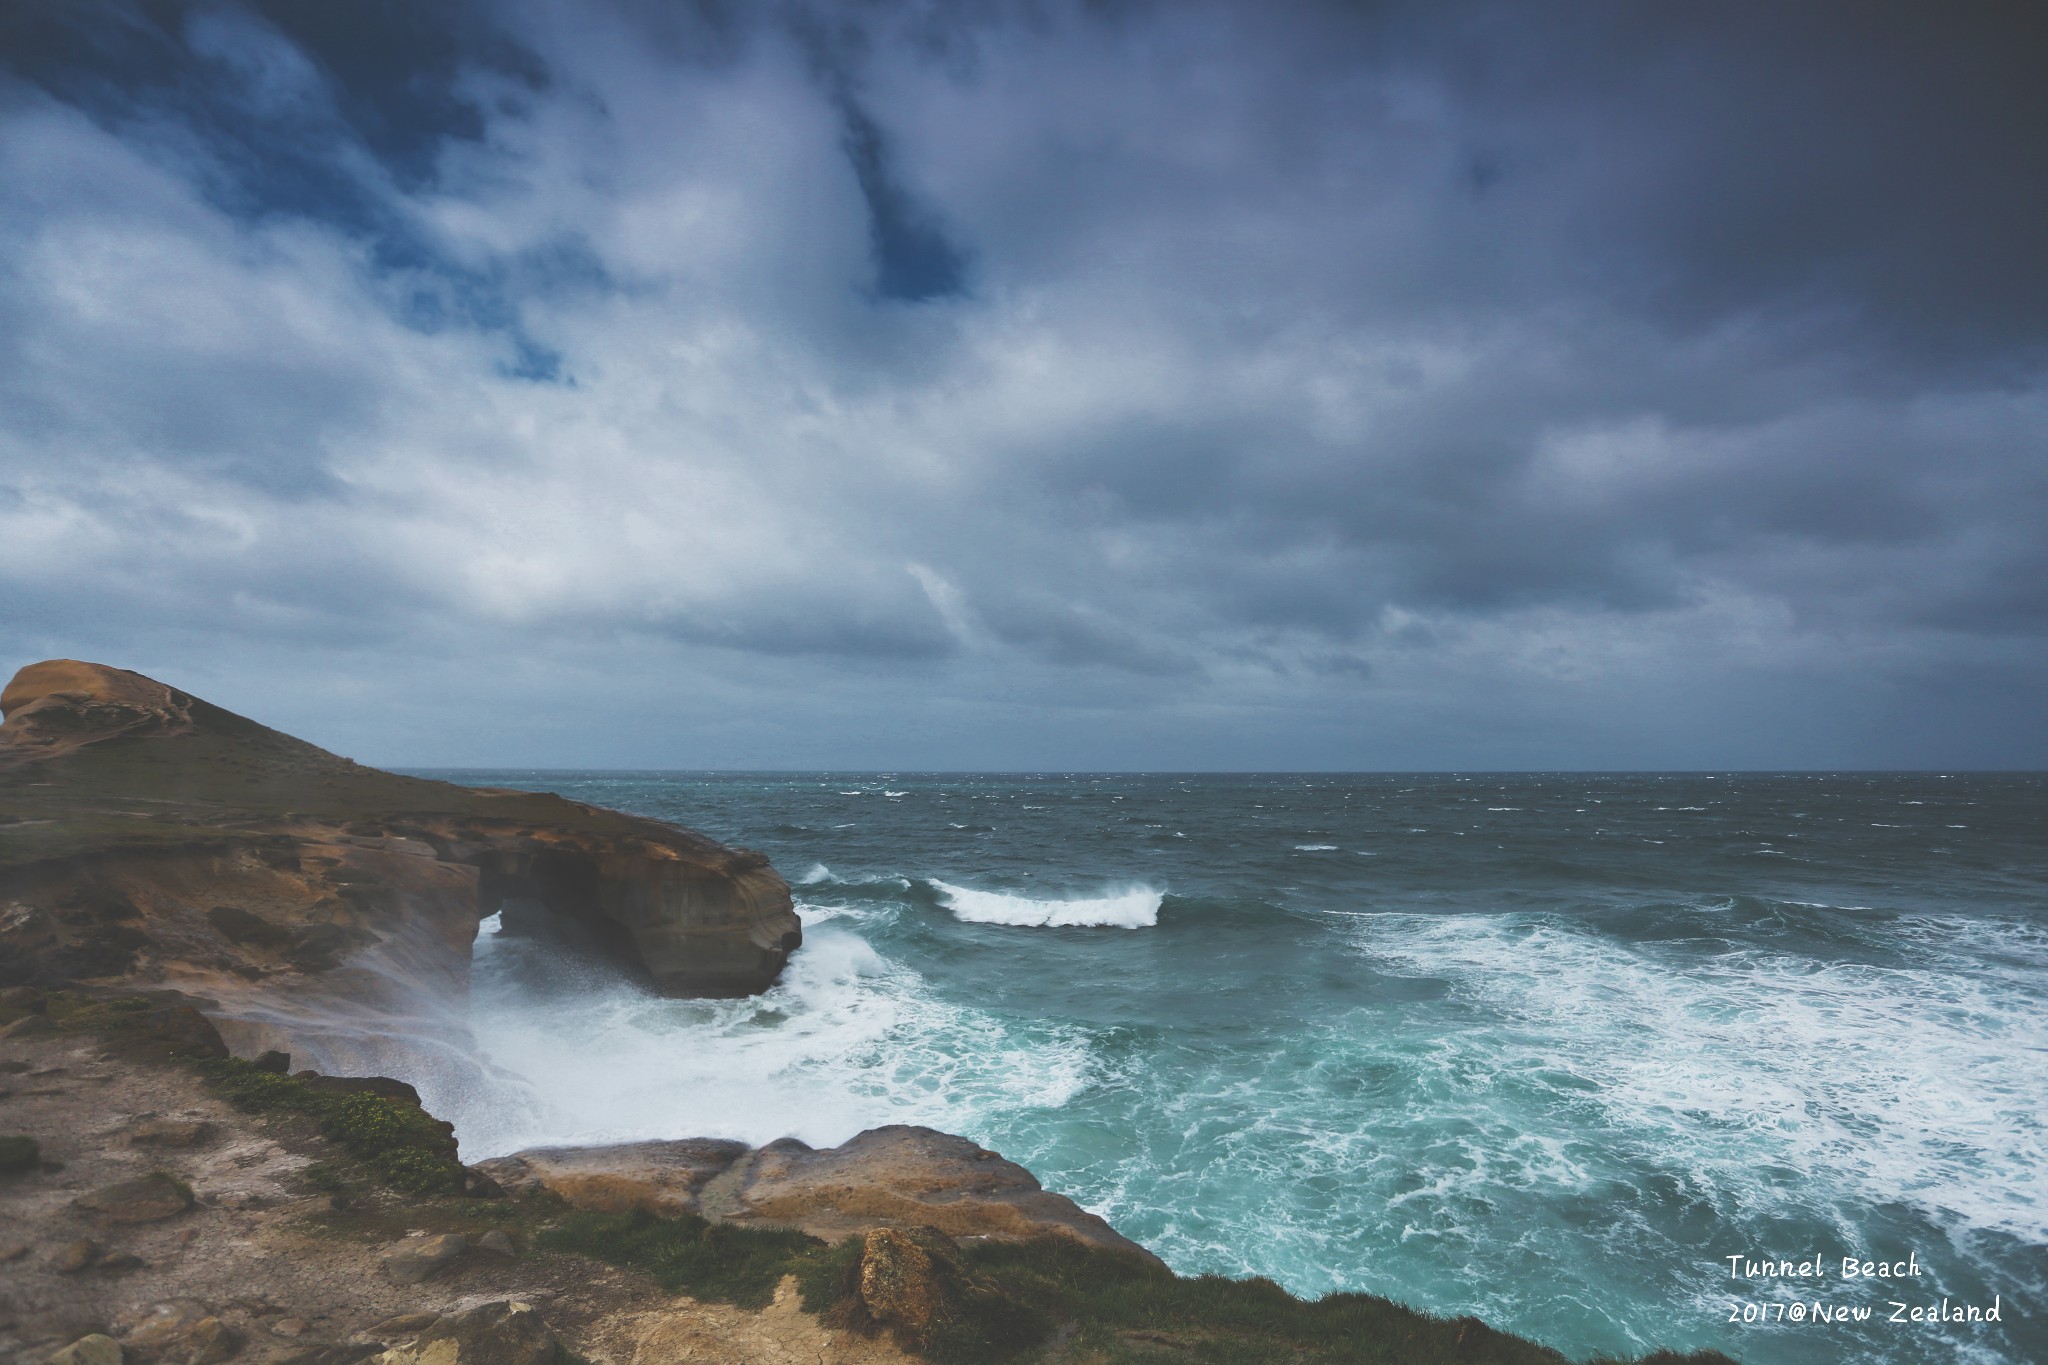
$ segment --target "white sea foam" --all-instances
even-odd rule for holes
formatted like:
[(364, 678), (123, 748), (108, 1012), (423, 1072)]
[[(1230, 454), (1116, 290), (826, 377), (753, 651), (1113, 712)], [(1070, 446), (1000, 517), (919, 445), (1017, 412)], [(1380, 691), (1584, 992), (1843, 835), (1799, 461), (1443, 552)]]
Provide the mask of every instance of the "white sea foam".
[(1295, 851), (1311, 852), (1336, 851), (1338, 846), (1329, 844), (1299, 844), (1294, 846)]
[(2048, 1124), (2041, 1119), (2039, 1078), (2014, 1059), (2048, 1054), (2048, 932), (2019, 923), (1939, 917), (1896, 922), (1890, 931), (1921, 948), (1912, 967), (1824, 960), (1748, 947), (1702, 961), (1663, 957), (1655, 946), (1618, 942), (1544, 915), (1428, 916), (1384, 914), (1359, 919), (1359, 946), (1389, 968), (1449, 980), (1455, 992), (1516, 1036), (1544, 1038), (1550, 1065), (1588, 1085), (1611, 1130), (1607, 1142), (1640, 1147), (1657, 1161), (1677, 1161), (1730, 1202), (1758, 1210), (1801, 1195), (1766, 1172), (1792, 1169), (1875, 1202), (1914, 1205), (1936, 1219), (2048, 1241)]
[(1141, 886), (1094, 898), (1040, 899), (960, 887), (935, 879), (927, 879), (950, 911), (963, 922), (1031, 927), (1118, 927), (1130, 929), (1156, 926), (1164, 892)]
[(722, 1001), (665, 999), (618, 979), (613, 970), (575, 961), (546, 940), (494, 939), (480, 946), (470, 1019), (497, 1080), (471, 1094), (443, 1097), (435, 1110), (456, 1122), (466, 1160), (474, 1160), (535, 1145), (604, 1143), (692, 1135), (736, 1138), (757, 1144), (788, 1135), (817, 1145), (836, 1144), (867, 1128), (889, 1123), (924, 1124), (955, 1132), (987, 1134), (1026, 1110), (1061, 1107), (1090, 1081), (1092, 1064), (1085, 1033), (1063, 1025), (1019, 1025), (936, 997), (917, 973), (886, 958), (839, 920), (861, 918), (860, 912), (800, 904), (807, 939), (774, 988), (759, 997)]
[(832, 880), (832, 874), (829, 868), (821, 862), (815, 864), (801, 877), (797, 881), (797, 885), (815, 885)]

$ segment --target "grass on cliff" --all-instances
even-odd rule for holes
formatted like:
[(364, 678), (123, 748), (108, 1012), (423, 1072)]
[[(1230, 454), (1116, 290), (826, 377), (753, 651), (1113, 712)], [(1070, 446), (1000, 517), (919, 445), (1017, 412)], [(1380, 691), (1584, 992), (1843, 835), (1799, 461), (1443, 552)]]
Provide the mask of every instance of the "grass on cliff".
[[(321, 1135), (342, 1148), (385, 1186), (409, 1194), (459, 1194), (467, 1181), (449, 1125), (409, 1103), (368, 1094), (324, 1091), (290, 1076), (267, 1071), (239, 1058), (220, 1058), (197, 1064), (213, 1090), (238, 1108), (255, 1113), (296, 1113), (310, 1116)], [(317, 1183), (344, 1184), (331, 1164), (309, 1172)]]
[(729, 1303), (752, 1310), (767, 1306), (784, 1274), (800, 1274), (827, 1249), (823, 1242), (797, 1231), (749, 1228), (711, 1221), (692, 1215), (664, 1218), (641, 1212), (630, 1214), (572, 1212), (537, 1237), (542, 1249), (576, 1253), (649, 1272), (665, 1289), (703, 1301)]
[(90, 1034), (131, 1060), (189, 1064), (215, 1094), (248, 1113), (304, 1116), (324, 1139), (338, 1147), (341, 1161), (320, 1163), (308, 1171), (315, 1182), (333, 1189), (351, 1183), (344, 1164), (352, 1164), (376, 1182), (404, 1194), (461, 1194), (468, 1176), (459, 1159), (452, 1127), (415, 1105), (367, 1093), (327, 1090), (238, 1058), (206, 1055), (191, 1035), (165, 1031), (164, 1010), (191, 1016), (176, 993), (103, 997), (66, 991), (49, 993), (41, 1003), (52, 1023), (65, 1032)]

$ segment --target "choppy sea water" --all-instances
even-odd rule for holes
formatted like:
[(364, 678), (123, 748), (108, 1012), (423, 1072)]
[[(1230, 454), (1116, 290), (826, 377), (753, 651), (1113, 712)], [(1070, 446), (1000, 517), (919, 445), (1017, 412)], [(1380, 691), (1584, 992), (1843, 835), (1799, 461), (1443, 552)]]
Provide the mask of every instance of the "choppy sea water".
[[(768, 775), (464, 771), (424, 773), (479, 785), (523, 786), (676, 821), (768, 853), (793, 884), (808, 939), (775, 989), (750, 1001), (660, 1000), (559, 940), (492, 924), (478, 947), (472, 1019), (500, 1085), (436, 1101), (456, 1119), (472, 1158), (535, 1144), (696, 1135), (834, 1143), (882, 1122), (930, 1123), (1000, 1150), (1186, 1271), (1268, 1276), (1303, 1294), (1358, 1288), (1531, 1335), (1575, 1355), (1714, 1346), (1750, 1363), (2048, 1361), (2048, 779), (2038, 775)], [(1824, 1262), (1826, 1277), (1732, 1278), (1727, 1257)], [(1946, 1300), (1949, 1309), (2000, 1306), (1999, 1324), (1890, 1320)], [(1915, 1263), (1920, 1274), (1843, 1282), (1842, 1257)]]

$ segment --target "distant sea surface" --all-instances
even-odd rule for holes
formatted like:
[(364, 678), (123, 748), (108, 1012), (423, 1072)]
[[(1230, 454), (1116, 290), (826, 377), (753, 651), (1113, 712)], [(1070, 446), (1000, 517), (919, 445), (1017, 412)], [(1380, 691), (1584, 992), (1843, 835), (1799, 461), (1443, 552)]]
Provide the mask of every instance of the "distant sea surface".
[[(792, 884), (808, 937), (776, 988), (749, 1001), (665, 1001), (542, 930), (489, 922), (478, 950), (472, 1019), (499, 1080), (479, 1093), (443, 1096), (472, 1159), (533, 1144), (701, 1135), (833, 1144), (884, 1122), (932, 1124), (1001, 1151), (1187, 1272), (1267, 1276), (1304, 1295), (1360, 1289), (1533, 1336), (1575, 1355), (1713, 1346), (1757, 1365), (2048, 1361), (2048, 779), (2040, 775), (847, 775), (461, 771), (421, 775), (539, 790), (682, 823), (767, 853)], [(1826, 1277), (1731, 1277), (1729, 1258), (1824, 1263)], [(1999, 1305), (2002, 1323), (1892, 1321), (1894, 1301), (1937, 1312)], [(1917, 1265), (1919, 1275), (1842, 1281), (1842, 1257)], [(1813, 1307), (1873, 1310), (1868, 1321), (1814, 1321)]]

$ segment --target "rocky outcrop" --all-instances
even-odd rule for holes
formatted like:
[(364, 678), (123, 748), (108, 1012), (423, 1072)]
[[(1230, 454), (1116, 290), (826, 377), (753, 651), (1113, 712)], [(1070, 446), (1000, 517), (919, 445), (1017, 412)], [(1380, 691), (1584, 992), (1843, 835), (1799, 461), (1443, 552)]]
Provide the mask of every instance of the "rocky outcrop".
[(430, 1000), (460, 1005), (477, 922), (507, 903), (531, 903), (613, 940), (659, 989), (679, 995), (739, 996), (767, 988), (802, 938), (786, 884), (759, 853), (724, 846), (684, 828), (581, 805), (549, 794), (472, 789), (371, 770), (130, 671), (58, 659), (22, 668), (0, 697), (0, 985), (114, 978), (169, 985), (220, 1002), (220, 1018), (312, 1051), (293, 1023), (342, 1010), (380, 1018)]
[(667, 1216), (686, 1214), (745, 1225), (793, 1227), (829, 1242), (886, 1229), (935, 1228), (954, 1238), (1024, 1242), (1051, 1234), (1153, 1260), (1153, 1255), (1062, 1195), (1045, 1191), (1030, 1171), (966, 1139), (921, 1127), (894, 1125), (868, 1130), (836, 1148), (814, 1149), (792, 1138), (757, 1148), (719, 1140), (635, 1143), (604, 1147), (538, 1149), (480, 1163), (477, 1169), (511, 1192), (547, 1190), (575, 1207), (615, 1213), (641, 1209)]

